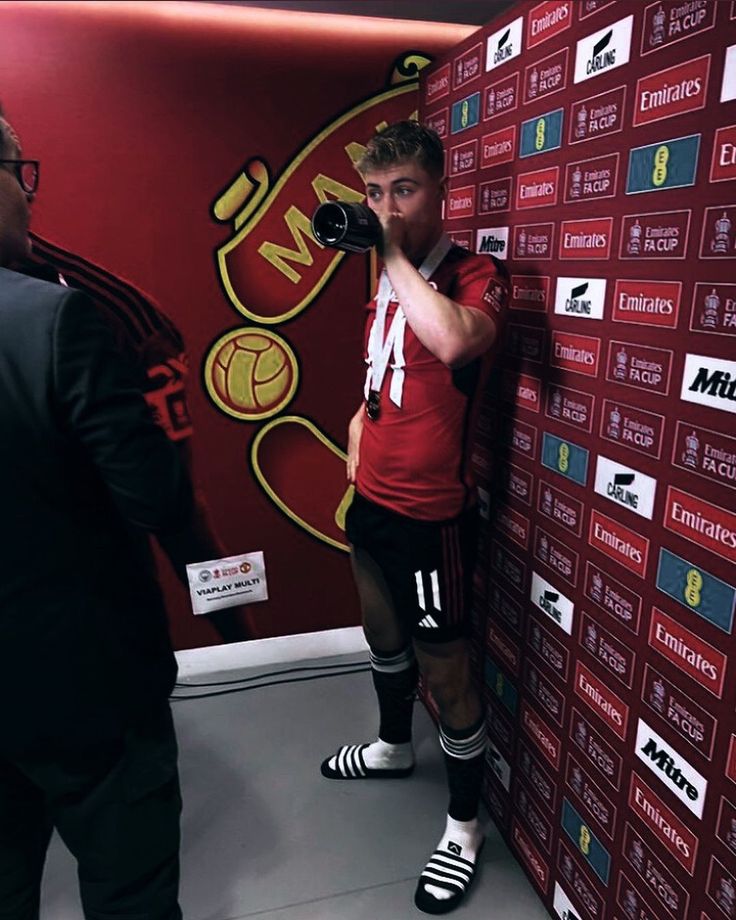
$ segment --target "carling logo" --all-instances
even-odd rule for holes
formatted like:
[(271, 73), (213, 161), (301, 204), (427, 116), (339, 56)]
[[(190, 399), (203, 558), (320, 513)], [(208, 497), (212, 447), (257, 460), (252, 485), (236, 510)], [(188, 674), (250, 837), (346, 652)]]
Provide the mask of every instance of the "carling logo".
[(666, 140), (630, 150), (626, 187), (626, 194), (635, 194), (687, 187), (695, 184), (701, 135), (695, 134), (688, 136)]
[(658, 460), (661, 454), (665, 417), (613, 400), (604, 400), (601, 418), (600, 437), (613, 443), (625, 445), (638, 452)]
[[(599, 364), (601, 339), (592, 337), (559, 332), (555, 330), (552, 336), (552, 353), (550, 357), (550, 365), (589, 377), (597, 377)], [(583, 290), (578, 296), (585, 296)], [(570, 289), (571, 297), (575, 289)]]
[(633, 14), (582, 39), (577, 42), (574, 77), (574, 83), (577, 84), (629, 63), (633, 21)]
[(531, 599), (534, 605), (566, 633), (571, 636), (574, 616), (574, 603), (563, 594), (559, 590), (533, 571), (532, 576)]
[(551, 95), (566, 88), (567, 82), (567, 68), (569, 53), (569, 47), (565, 47), (525, 68), (524, 79), (524, 100), (525, 104)]
[(514, 124), (483, 136), (481, 143), (481, 168), (488, 168), (497, 166), (514, 160), (516, 148), (516, 125)]
[(487, 86), (484, 91), (483, 119), (488, 120), (500, 114), (507, 114), (513, 111), (518, 107), (519, 99), (519, 71), (507, 76)]
[(589, 451), (577, 445), (544, 431), (541, 462), (543, 466), (560, 474), (582, 486), (586, 485), (589, 459)]
[(736, 564), (736, 513), (711, 503), (674, 487), (669, 485), (667, 492), (664, 519), (664, 527), (731, 562)]
[(677, 328), (682, 289), (682, 281), (664, 281), (617, 279), (615, 285), (612, 316), (612, 321), (667, 328)]
[(599, 157), (570, 163), (566, 165), (564, 203), (571, 203), (615, 197), (620, 156), (618, 152)]
[(734, 232), (736, 217), (736, 204), (723, 206), (709, 207), (705, 209), (701, 239), (700, 254), (700, 259), (729, 259), (736, 258), (736, 249)]
[(509, 764), (494, 745), (490, 741), (486, 756), (486, 763), (491, 768), (492, 774), (508, 794), (510, 792), (511, 782), (511, 768)]
[(486, 70), (490, 71), (502, 65), (521, 54), (523, 38), (523, 17), (520, 16), (488, 37), (486, 48)]
[(684, 401), (690, 402), (731, 413), (736, 413), (736, 362), (702, 355), (686, 354), (680, 397)]
[(507, 353), (524, 361), (528, 361), (534, 364), (541, 364), (544, 357), (546, 337), (545, 331), (537, 326), (526, 326), (521, 323), (507, 323), (506, 328), (506, 343)]
[(672, 464), (728, 488), (736, 488), (736, 438), (731, 437), (690, 423), (678, 422), (673, 445)]
[(618, 522), (593, 509), (591, 513), (589, 533), (589, 541), (590, 545), (631, 572), (636, 573), (640, 578), (645, 578), (650, 541), (641, 535)]
[(475, 171), (477, 167), (478, 159), (478, 138), (464, 143), (451, 148), (449, 154), (449, 175), (452, 177)]
[(579, 557), (577, 553), (570, 549), (567, 545), (546, 532), (538, 526), (535, 532), (534, 556), (541, 562), (550, 569), (563, 578), (574, 587), (576, 586)]
[(559, 193), (559, 165), (531, 172), (523, 173), (517, 176), (515, 208), (520, 209), (538, 208), (557, 205)]
[(728, 125), (716, 130), (709, 178), (711, 183), (736, 179), (736, 125)]
[(690, 222), (692, 211), (687, 210), (626, 215), (623, 222), (619, 252), (619, 259), (685, 259), (689, 237)]
[(528, 275), (511, 275), (511, 286), (510, 309), (515, 310), (524, 310), (536, 312), (546, 312), (549, 301), (550, 278), (546, 276)]
[(608, 686), (606, 681), (599, 678), (579, 661), (576, 664), (574, 692), (623, 742), (626, 738), (629, 714), (629, 708)]
[(553, 37), (560, 34), (570, 27), (572, 23), (572, 0), (546, 0), (533, 8), (529, 13), (527, 21), (526, 38), (526, 45), (528, 49), (533, 48)]
[(538, 512), (565, 530), (574, 534), (579, 537), (582, 532), (583, 510), (583, 503), (543, 480), (539, 480), (537, 508)]
[(425, 93), (424, 98), (425, 105), (431, 105), (438, 100), (450, 94), (450, 64), (448, 63), (429, 75), (424, 84)]
[(443, 139), (447, 137), (449, 132), (449, 108), (445, 107), (429, 115), (425, 119), (425, 124), (437, 133), (439, 137)]
[(603, 217), (590, 219), (562, 221), (560, 233), (559, 256), (560, 260), (609, 260), (612, 244), (614, 217)]
[(482, 66), (483, 48), (482, 43), (478, 43), (466, 51), (455, 60), (454, 65), (454, 74), (453, 79), (454, 89), (458, 89), (468, 83), (480, 76), (482, 72)]
[(657, 483), (656, 479), (607, 458), (598, 454), (594, 488), (595, 492), (649, 520), (653, 518), (653, 509)]
[(455, 219), (471, 217), (475, 215), (475, 203), (476, 185), (472, 185), (459, 188), (451, 188), (448, 193), (446, 213), (447, 219)]
[(602, 569), (591, 562), (586, 562), (584, 589), (585, 596), (598, 606), (620, 624), (624, 626), (636, 635), (638, 635), (641, 616), (642, 598), (628, 587), (624, 586)]
[(645, 8), (642, 26), (641, 53), (643, 56), (713, 28), (717, 5), (706, 0), (691, 0), (685, 3), (665, 3), (661, 0), (657, 0)]
[(514, 846), (531, 877), (545, 896), (549, 885), (549, 867), (515, 817), (512, 821), (512, 831), (511, 835)]
[(636, 755), (691, 812), (701, 819), (707, 791), (707, 782), (702, 775), (643, 720), (639, 718), (635, 748)]
[(705, 106), (707, 93), (711, 58), (709, 54), (676, 65), (639, 79), (637, 83), (633, 125), (635, 127), (701, 109)]
[(519, 156), (523, 158), (541, 154), (561, 148), (562, 142), (562, 137), (564, 113), (564, 109), (560, 108), (555, 110), (522, 122)]
[(581, 912), (572, 903), (568, 895), (560, 885), (559, 882), (555, 882), (553, 903), (553, 907), (558, 917), (562, 920), (580, 920), (581, 916)]
[(721, 90), (720, 101), (725, 102), (736, 99), (736, 45), (730, 45), (726, 50)]
[(547, 261), (552, 259), (553, 252), (554, 222), (546, 222), (548, 223), (522, 224), (514, 226), (513, 258), (520, 260)]
[(677, 816), (651, 789), (636, 773), (632, 773), (629, 794), (629, 807), (659, 842), (678, 862), (689, 874), (693, 876), (698, 847), (698, 839)]
[(611, 341), (609, 345), (607, 364), (606, 379), (615, 383), (664, 395), (668, 395), (673, 354), (671, 350), (657, 349), (631, 342)]
[(488, 228), (480, 229), (476, 231), (476, 252), (482, 254), (491, 254), (500, 259), (506, 259), (508, 254), (509, 226), (504, 227)]
[(649, 665), (645, 665), (641, 697), (645, 704), (664, 721), (682, 738), (708, 760), (711, 760), (718, 723), (716, 719), (707, 712), (678, 687)]
[(606, 288), (607, 283), (605, 279), (599, 278), (559, 277), (557, 283), (554, 313), (574, 317), (594, 319), (603, 319)]
[(626, 86), (621, 86), (571, 104), (568, 142), (572, 144), (581, 143), (600, 137), (618, 133), (623, 129), (626, 97)]
[(563, 829), (569, 837), (579, 852), (604, 885), (608, 884), (610, 869), (610, 855), (568, 799), (564, 797), (563, 802), (561, 823)]
[(510, 209), (512, 190), (512, 176), (504, 177), (504, 178), (481, 183), (479, 187), (479, 196), (478, 213), (482, 215), (506, 212)]
[(736, 588), (709, 573), (702, 568), (676, 555), (665, 548), (661, 548), (656, 583), (658, 589), (685, 607), (729, 635), (732, 633), (736, 603)]
[(547, 391), (546, 416), (560, 422), (590, 433), (592, 429), (592, 422), (595, 403), (595, 397), (591, 394), (575, 390), (555, 384), (548, 384)]
[(651, 647), (675, 666), (680, 672), (685, 674), (718, 698), (722, 698), (727, 662), (726, 656), (675, 620), (653, 606), (648, 641)]
[(595, 619), (583, 611), (580, 620), (580, 628), (579, 641), (582, 647), (628, 689), (632, 687), (634, 670), (636, 662), (636, 655), (632, 649), (607, 630)]
[(555, 769), (559, 768), (561, 748), (560, 740), (549, 727), (528, 704), (524, 699), (521, 704), (522, 726), (537, 748)]

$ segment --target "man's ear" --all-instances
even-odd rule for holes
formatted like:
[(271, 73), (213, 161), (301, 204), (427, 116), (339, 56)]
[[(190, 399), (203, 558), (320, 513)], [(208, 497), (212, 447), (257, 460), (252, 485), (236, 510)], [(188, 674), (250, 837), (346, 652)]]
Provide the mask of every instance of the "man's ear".
[(447, 195), (448, 189), (448, 180), (445, 175), (441, 180), (439, 184), (439, 193), (441, 198), (444, 200)]

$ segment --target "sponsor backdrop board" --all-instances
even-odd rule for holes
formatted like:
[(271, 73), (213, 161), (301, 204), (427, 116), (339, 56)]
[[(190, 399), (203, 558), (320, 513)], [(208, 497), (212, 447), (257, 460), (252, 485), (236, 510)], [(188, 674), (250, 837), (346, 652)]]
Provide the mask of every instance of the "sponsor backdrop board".
[[(135, 308), (132, 318), (120, 311), (160, 397), (157, 413), (168, 420), (179, 444), (190, 443), (196, 471), (227, 556), (263, 551), (268, 582), (269, 601), (220, 612), (220, 634), (206, 616), (193, 616), (188, 595), (163, 564), (170, 621), (176, 648), (207, 646), (226, 639), (262, 638), (356, 625), (360, 615), (348, 563), (343, 517), (352, 493), (345, 481), (346, 425), (362, 398), (362, 323), (373, 274), (370, 258), (323, 249), (312, 239), (309, 220), (318, 203), (328, 198), (363, 200), (363, 186), (351, 163), (378, 123), (406, 118), (417, 109), (418, 69), (474, 31), (471, 27), (245, 8), (234, 5), (147, 3), (124, 4), (0, 3), (0, 80), (3, 108), (23, 139), (24, 155), (41, 159), (41, 184), (33, 206), (33, 230), (55, 247), (57, 263), (95, 281), (100, 303)], [(168, 354), (137, 291), (144, 291), (181, 333), (185, 347)], [(114, 583), (117, 560), (111, 559), (105, 577)], [(185, 382), (191, 425), (182, 398)]]
[(487, 804), (552, 915), (562, 918), (692, 920), (736, 917), (736, 643), (734, 632), (736, 581), (736, 3), (703, 1), (524, 0), (427, 69), (422, 76), (420, 117), (442, 132), (450, 156), (446, 227), (457, 242), (507, 261), (512, 297), (497, 395), (487, 400), (474, 453), (487, 522), (475, 582), (474, 629), (491, 736), (485, 792)]

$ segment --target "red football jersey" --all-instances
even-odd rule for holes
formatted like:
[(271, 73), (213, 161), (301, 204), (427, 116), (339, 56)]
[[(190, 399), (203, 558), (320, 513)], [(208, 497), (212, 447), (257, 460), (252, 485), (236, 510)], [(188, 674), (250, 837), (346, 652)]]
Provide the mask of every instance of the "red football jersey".
[[(429, 280), (431, 285), (457, 303), (481, 310), (492, 318), (498, 330), (494, 346), (486, 353), (461, 369), (451, 370), (422, 345), (407, 322), (403, 337), (404, 378), (401, 408), (394, 404), (389, 396), (395, 352), (391, 356), (380, 392), (380, 414), (376, 420), (365, 418), (361, 442), (356, 488), (367, 499), (404, 515), (423, 520), (444, 520), (454, 517), (475, 500), (469, 454), (481, 391), (497, 347), (507, 306), (508, 283), (499, 264), (489, 256), (472, 254), (454, 245)], [(368, 304), (364, 346), (367, 361), (369, 334), (376, 316), (376, 298)], [(390, 327), (399, 303), (390, 300), (387, 311), (386, 328)]]

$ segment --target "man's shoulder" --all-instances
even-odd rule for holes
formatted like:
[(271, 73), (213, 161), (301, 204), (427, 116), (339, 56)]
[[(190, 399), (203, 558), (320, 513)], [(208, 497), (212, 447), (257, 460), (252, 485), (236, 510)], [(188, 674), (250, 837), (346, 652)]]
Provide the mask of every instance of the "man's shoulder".
[[(68, 289), (61, 285), (46, 281), (4, 268), (0, 268), (0, 307), (4, 310), (15, 310), (19, 312), (46, 310), (52, 314), (69, 294)], [(38, 311), (33, 315), (39, 317)]]

